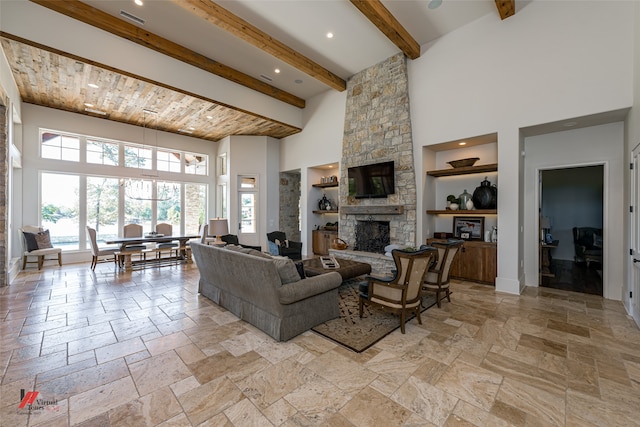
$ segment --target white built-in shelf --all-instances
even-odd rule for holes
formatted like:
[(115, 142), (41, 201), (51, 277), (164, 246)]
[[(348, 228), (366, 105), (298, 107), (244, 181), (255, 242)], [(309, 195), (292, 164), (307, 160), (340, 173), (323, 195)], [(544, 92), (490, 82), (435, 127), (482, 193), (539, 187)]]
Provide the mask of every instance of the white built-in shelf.
[(432, 215), (454, 215), (461, 216), (466, 215), (466, 216), (489, 215), (493, 215), (497, 214), (497, 209), (476, 209), (472, 210), (427, 210), (426, 213)]
[(339, 184), (336, 180), (336, 182), (312, 184), (312, 187), (323, 188), (338, 187), (339, 185)]

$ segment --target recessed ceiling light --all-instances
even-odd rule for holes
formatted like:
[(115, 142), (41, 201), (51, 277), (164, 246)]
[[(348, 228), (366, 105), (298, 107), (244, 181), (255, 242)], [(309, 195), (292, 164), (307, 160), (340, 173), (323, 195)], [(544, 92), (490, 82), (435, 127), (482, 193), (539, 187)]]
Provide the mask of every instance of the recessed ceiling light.
[(95, 88), (96, 89), (100, 87), (98, 85), (93, 83), (89, 83), (88, 86), (92, 88)]
[(134, 0), (134, 3), (139, 6), (142, 6), (143, 5), (143, 1), (141, 0)]
[(188, 129), (191, 130), (195, 130), (195, 127), (190, 126)]
[(90, 103), (85, 103), (83, 104), (87, 107), (94, 107), (94, 105)]
[(435, 9), (442, 5), (442, 0), (431, 0), (428, 4), (428, 8), (431, 9)]
[(210, 115), (207, 115), (206, 118), (210, 120), (214, 117)]
[(458, 145), (463, 146), (467, 144), (467, 143), (463, 141), (464, 142), (459, 142)]
[(328, 32), (326, 35), (327, 38), (332, 39), (334, 36), (335, 35), (331, 32)]
[(190, 134), (194, 133), (192, 131), (185, 129), (180, 128), (178, 131), (182, 133)]
[(277, 68), (273, 71), (277, 74), (278, 74), (282, 71), (281, 70)]

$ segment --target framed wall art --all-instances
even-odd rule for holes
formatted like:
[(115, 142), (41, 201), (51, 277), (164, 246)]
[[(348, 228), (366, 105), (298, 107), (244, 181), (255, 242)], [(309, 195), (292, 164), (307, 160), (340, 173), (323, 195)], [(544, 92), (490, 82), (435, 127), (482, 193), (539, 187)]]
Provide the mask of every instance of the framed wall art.
[(484, 217), (455, 216), (453, 219), (453, 233), (456, 238), (467, 240), (482, 240), (484, 233)]

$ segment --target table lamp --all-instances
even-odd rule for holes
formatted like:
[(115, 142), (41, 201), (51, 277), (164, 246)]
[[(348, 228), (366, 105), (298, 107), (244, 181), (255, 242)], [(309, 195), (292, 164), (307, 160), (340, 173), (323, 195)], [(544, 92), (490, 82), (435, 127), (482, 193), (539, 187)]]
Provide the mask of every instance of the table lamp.
[(225, 243), (220, 237), (229, 233), (228, 224), (227, 219), (223, 218), (209, 219), (209, 235), (216, 236), (216, 240), (212, 243), (215, 245), (224, 245)]
[(551, 226), (550, 225), (550, 218), (545, 216), (541, 216), (540, 219), (541, 240), (544, 243), (550, 243), (548, 242), (547, 241), (547, 234)]

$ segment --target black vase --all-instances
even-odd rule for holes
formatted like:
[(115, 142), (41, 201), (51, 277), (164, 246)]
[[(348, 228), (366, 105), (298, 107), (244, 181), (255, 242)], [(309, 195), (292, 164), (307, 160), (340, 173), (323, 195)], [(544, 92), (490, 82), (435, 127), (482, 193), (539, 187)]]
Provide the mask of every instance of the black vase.
[(497, 205), (497, 188), (490, 183), (485, 176), (485, 180), (481, 182), (481, 185), (475, 189), (474, 194), (473, 192), (472, 200), (476, 209), (496, 209)]

